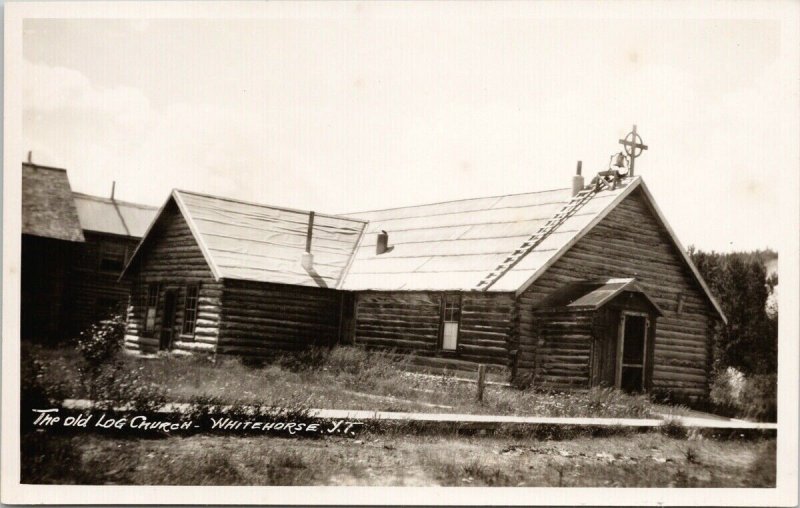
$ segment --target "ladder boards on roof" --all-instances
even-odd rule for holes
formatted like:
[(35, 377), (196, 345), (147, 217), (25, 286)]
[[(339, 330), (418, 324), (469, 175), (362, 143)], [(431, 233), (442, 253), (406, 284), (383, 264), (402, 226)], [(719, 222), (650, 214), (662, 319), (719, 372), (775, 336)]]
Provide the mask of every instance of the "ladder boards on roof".
[(551, 218), (533, 235), (524, 242), (490, 273), (476, 285), (476, 289), (486, 291), (512, 268), (526, 255), (534, 249), (557, 228), (587, 202), (597, 193), (599, 187), (593, 184), (590, 188), (579, 191), (560, 211)]

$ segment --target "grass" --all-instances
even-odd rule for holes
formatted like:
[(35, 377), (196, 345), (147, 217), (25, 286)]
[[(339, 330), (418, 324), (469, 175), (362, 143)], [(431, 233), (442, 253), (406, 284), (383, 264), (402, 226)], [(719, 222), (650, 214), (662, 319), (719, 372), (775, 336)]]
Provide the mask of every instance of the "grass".
[[(245, 360), (235, 357), (220, 357), (215, 364), (206, 356), (186, 356), (170, 355), (154, 358), (124, 356), (125, 367), (143, 386), (159, 386), (166, 401), (187, 402), (201, 399), (235, 403), (277, 406), (396, 411), (470, 413), (575, 417), (583, 416), (643, 418), (651, 416), (656, 408), (646, 396), (635, 396), (608, 389), (596, 389), (567, 393), (523, 390), (493, 385), (486, 386), (483, 403), (475, 401), (476, 385), (456, 380), (453, 375), (427, 376), (407, 371), (407, 358), (384, 352), (372, 352), (356, 347), (337, 347), (325, 355), (317, 351), (279, 357), (270, 362)], [(43, 384), (62, 387), (68, 398), (85, 398), (87, 394), (79, 381), (78, 368), (81, 358), (72, 347), (56, 348), (31, 347), (28, 352), (43, 364)], [(681, 408), (672, 408), (673, 412), (680, 413)]]
[[(31, 433), (23, 436), (23, 461), (22, 478), (24, 483), (171, 485), (347, 485), (637, 487), (775, 487), (775, 439), (749, 441), (676, 439), (656, 432), (604, 437), (581, 437), (565, 441), (556, 441), (491, 437), (403, 435), (389, 436), (365, 433), (356, 440), (336, 437), (319, 440), (306, 440), (271, 437), (211, 436), (171, 437), (163, 439), (132, 439), (95, 435), (72, 436)], [(691, 457), (687, 453), (687, 443), (691, 444)]]

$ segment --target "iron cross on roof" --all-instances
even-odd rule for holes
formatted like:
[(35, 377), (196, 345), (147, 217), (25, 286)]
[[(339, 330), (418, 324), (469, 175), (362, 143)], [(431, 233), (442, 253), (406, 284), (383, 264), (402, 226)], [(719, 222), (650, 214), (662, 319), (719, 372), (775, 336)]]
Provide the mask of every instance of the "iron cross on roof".
[(626, 135), (624, 139), (620, 139), (619, 143), (623, 145), (625, 152), (630, 159), (629, 176), (634, 177), (634, 160), (641, 155), (642, 151), (648, 149), (647, 145), (643, 144), (642, 139), (638, 134), (636, 125), (634, 124), (631, 132)]

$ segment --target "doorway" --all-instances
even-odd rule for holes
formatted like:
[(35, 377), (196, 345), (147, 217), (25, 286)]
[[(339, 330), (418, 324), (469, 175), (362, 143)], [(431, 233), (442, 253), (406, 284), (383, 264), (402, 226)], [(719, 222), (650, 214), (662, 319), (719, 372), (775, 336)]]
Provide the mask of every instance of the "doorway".
[(160, 350), (171, 350), (173, 338), (176, 304), (176, 295), (174, 290), (167, 290), (164, 295), (163, 312), (163, 317), (160, 338), (160, 342), (159, 346)]
[(616, 381), (616, 386), (629, 393), (641, 392), (645, 390), (645, 383), (647, 339), (649, 324), (648, 316), (644, 314), (623, 312), (621, 319), (618, 343)]

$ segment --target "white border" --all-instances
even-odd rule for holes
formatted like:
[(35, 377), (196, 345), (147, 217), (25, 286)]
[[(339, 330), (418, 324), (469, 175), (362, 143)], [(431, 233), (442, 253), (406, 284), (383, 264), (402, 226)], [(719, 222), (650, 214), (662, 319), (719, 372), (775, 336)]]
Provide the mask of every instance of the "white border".
[[(669, 18), (674, 19), (772, 19), (781, 20), (782, 51), (796, 52), (800, 45), (799, 29), (800, 3), (788, 1), (760, 2), (742, 1), (690, 2), (620, 1), (611, 3), (586, 1), (513, 3), (463, 2), (434, 3), (198, 2), (8, 2), (5, 6), (5, 51), (3, 227), (2, 416), (2, 502), (7, 503), (99, 504), (116, 503), (201, 504), (312, 504), (533, 504), (702, 505), (793, 506), (797, 504), (798, 328), (798, 266), (800, 243), (798, 167), (766, 168), (784, 181), (780, 217), (786, 233), (780, 246), (780, 323), (779, 414), (777, 488), (773, 489), (695, 489), (499, 488), (319, 487), (240, 487), (28, 486), (19, 484), (19, 408), (20, 168), (23, 157), (21, 129), (22, 19), (30, 17), (53, 18), (161, 18), (213, 18), (236, 17), (280, 18), (312, 17), (333, 19), (347, 17), (421, 19), (446, 16), (457, 8), (461, 15), (478, 19), (508, 17), (547, 19), (564, 18), (601, 19)], [(775, 127), (800, 133), (800, 114), (794, 124)], [(797, 147), (780, 147), (792, 151), (795, 162), (800, 161)], [(793, 75), (800, 76), (799, 64), (794, 62)], [(796, 82), (785, 84), (799, 90)]]

